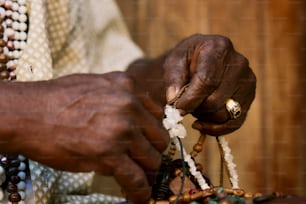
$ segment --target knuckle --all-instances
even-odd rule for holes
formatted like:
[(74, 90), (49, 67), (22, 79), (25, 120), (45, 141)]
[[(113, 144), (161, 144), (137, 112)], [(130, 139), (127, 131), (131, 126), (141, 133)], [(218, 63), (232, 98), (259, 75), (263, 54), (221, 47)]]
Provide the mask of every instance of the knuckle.
[(121, 97), (119, 102), (122, 110), (126, 112), (129, 111), (130, 111), (131, 114), (135, 109), (136, 111), (138, 104), (139, 106), (139, 102), (136, 97), (130, 94), (126, 93), (122, 93)]
[(204, 87), (205, 89), (206, 90), (210, 92), (211, 92), (217, 88), (219, 83), (219, 80), (217, 80), (212, 77), (201, 75), (200, 77), (199, 75), (199, 82), (201, 83), (201, 87)]
[(133, 125), (129, 119), (123, 118), (125, 119), (121, 119), (120, 123), (116, 123), (118, 124), (114, 127), (118, 132), (118, 137), (122, 138), (126, 138), (128, 134), (129, 135), (130, 135), (132, 131), (133, 127)]
[(219, 46), (225, 49), (229, 49), (233, 47), (231, 40), (227, 37), (223, 36), (218, 36), (217, 39), (218, 39), (217, 41)]
[(201, 39), (205, 37), (204, 35), (199, 33), (194, 33), (196, 34), (191, 35), (191, 39)]
[(233, 47), (231, 40), (227, 37), (220, 35), (214, 35), (210, 37), (207, 44), (209, 46), (212, 48), (217, 48), (218, 51), (219, 49), (221, 53), (222, 51), (232, 49)]
[(133, 82), (131, 78), (125, 73), (123, 72), (118, 72), (120, 71), (114, 73), (116, 77), (116, 83), (120, 86), (125, 87), (130, 90), (134, 89), (133, 88)]
[(180, 50), (176, 49), (171, 52), (170, 53), (165, 60), (163, 64), (163, 68), (166, 72), (166, 75), (169, 71), (178, 70), (181, 68), (179, 67), (184, 67), (184, 61), (182, 60), (178, 60), (181, 59), (185, 54), (185, 49)]
[(237, 60), (241, 67), (245, 68), (249, 68), (249, 62), (247, 58), (240, 54), (237, 54)]

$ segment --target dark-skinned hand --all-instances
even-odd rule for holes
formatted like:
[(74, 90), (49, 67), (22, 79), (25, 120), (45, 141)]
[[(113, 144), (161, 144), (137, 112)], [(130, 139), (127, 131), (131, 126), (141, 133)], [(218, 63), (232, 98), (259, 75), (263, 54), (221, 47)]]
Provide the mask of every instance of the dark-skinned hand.
[(12, 145), (8, 147), (1, 147), (2, 151), (13, 154), (20, 153), (31, 159), (42, 163), (56, 169), (77, 172), (95, 171), (106, 176), (113, 176), (126, 194), (127, 198), (135, 203), (145, 203), (151, 196), (150, 177), (158, 170), (161, 160), (161, 154), (167, 146), (169, 141), (168, 134), (161, 124), (161, 120), (157, 118), (157, 114), (147, 110), (154, 110), (154, 103), (138, 99), (133, 90), (133, 84), (126, 74), (119, 71), (101, 75), (74, 75), (48, 81), (25, 83), (11, 83), (7, 84), (12, 93), (14, 89), (19, 90), (16, 95), (4, 94), (7, 98), (1, 102), (1, 107), (8, 106), (2, 112), (2, 117), (6, 122), (1, 129), (6, 129), (6, 134)]
[[(176, 100), (175, 106), (182, 110), (183, 114), (190, 113), (197, 118), (193, 125), (194, 128), (211, 135), (217, 136), (229, 133), (239, 128), (243, 123), (252, 102), (255, 96), (256, 80), (255, 76), (249, 66), (248, 60), (234, 49), (232, 43), (228, 38), (217, 35), (206, 35), (196, 34), (180, 42), (170, 53), (166, 59), (164, 66), (165, 72), (164, 76), (167, 89), (167, 101), (170, 102)], [(231, 118), (225, 107), (225, 102), (230, 98), (240, 103), (242, 111), (241, 116), (235, 120)], [(185, 85), (186, 87), (181, 95), (178, 95)]]

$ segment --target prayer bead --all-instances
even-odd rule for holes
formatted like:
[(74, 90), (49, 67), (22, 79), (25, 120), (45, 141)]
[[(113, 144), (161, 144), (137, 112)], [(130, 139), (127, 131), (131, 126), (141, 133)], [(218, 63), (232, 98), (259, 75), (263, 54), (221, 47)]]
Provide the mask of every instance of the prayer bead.
[(7, 63), (8, 59), (8, 57), (3, 53), (1, 54), (0, 55), (0, 63)]
[(6, 70), (7, 66), (5, 64), (1, 63), (0, 64), (0, 71), (2, 71)]
[(14, 167), (10, 167), (7, 171), (7, 174), (10, 176), (19, 174), (18, 173), (18, 168)]
[(14, 184), (16, 184), (20, 182), (20, 180), (19, 176), (15, 175), (17, 176), (12, 176), (10, 177), (10, 181)]
[(197, 189), (192, 189), (189, 191), (189, 195), (190, 193), (191, 195), (196, 193), (200, 191)]
[[(18, 61), (21, 56), (22, 51), (26, 46), (28, 23), (26, 0), (0, 0), (0, 75), (1, 80), (6, 81), (16, 80), (17, 77), (15, 72)], [(25, 162), (26, 158), (20, 155), (15, 155), (9, 156), (0, 155), (0, 182), (4, 185), (0, 186), (8, 192), (8, 196), (7, 197), (11, 204), (26, 204), (20, 200), (25, 198), (25, 192), (24, 192), (26, 185), (24, 181), (26, 178), (26, 164)], [(0, 196), (0, 204), (4, 196), (4, 195)]]
[(20, 181), (17, 185), (18, 190), (25, 190), (26, 185), (24, 181)]
[(11, 193), (8, 198), (10, 200), (8, 201), (15, 202), (19, 202), (21, 199), (21, 195), (20, 197), (19, 193), (15, 192), (16, 193)]
[(18, 168), (18, 170), (23, 171), (26, 169), (26, 166), (24, 162), (20, 162), (20, 164)]
[(9, 77), (9, 75), (8, 71), (5, 70), (0, 73), (0, 77), (2, 80), (10, 78)]
[(26, 176), (26, 173), (22, 171), (21, 170), (18, 174), (18, 176), (21, 180), (25, 180)]
[(18, 188), (17, 189), (17, 185), (13, 184), (14, 183), (9, 182), (7, 187), (6, 190), (7, 192), (12, 193), (17, 192)]

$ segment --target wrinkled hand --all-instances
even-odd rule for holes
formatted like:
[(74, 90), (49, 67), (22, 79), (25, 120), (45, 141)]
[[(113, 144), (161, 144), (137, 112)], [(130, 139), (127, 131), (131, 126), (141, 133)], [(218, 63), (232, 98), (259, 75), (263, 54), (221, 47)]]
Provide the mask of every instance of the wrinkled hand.
[[(182, 94), (176, 101), (176, 107), (187, 113), (193, 114), (198, 119), (193, 125), (193, 127), (205, 133), (216, 136), (229, 133), (239, 128), (244, 121), (251, 104), (255, 96), (256, 78), (249, 66), (247, 59), (234, 50), (233, 46), (230, 40), (222, 36), (214, 35), (204, 35), (196, 34), (184, 40), (173, 49), (167, 58), (164, 65), (165, 73), (165, 81), (167, 89), (167, 101), (169, 102), (178, 97), (179, 92), (186, 85), (185, 91)], [(242, 111), (241, 115), (237, 120), (232, 120), (225, 107), (225, 103), (229, 97), (240, 103)]]
[(35, 113), (27, 117), (24, 125), (31, 123), (36, 124), (29, 129), (25, 127), (27, 138), (27, 145), (22, 147), (25, 155), (32, 159), (58, 169), (76, 172), (96, 171), (104, 175), (113, 176), (120, 185), (127, 195), (128, 199), (137, 203), (142, 203), (151, 197), (150, 174), (157, 171), (161, 162), (161, 153), (167, 147), (169, 140), (168, 134), (154, 115), (147, 110), (139, 99), (135, 97), (130, 79), (123, 73), (114, 73), (100, 75), (74, 75), (47, 82), (42, 82), (37, 85), (36, 94), (47, 93), (41, 104), (49, 104), (36, 108)]

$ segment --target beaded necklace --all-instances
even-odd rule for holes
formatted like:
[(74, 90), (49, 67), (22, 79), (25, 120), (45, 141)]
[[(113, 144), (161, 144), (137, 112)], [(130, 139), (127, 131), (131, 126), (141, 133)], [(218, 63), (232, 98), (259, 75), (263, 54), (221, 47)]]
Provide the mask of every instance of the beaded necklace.
[(19, 57), (20, 58), (22, 51), (26, 46), (28, 23), (26, 0), (0, 0), (0, 76), (2, 80), (16, 80), (16, 76), (15, 72), (17, 65)]
[[(196, 162), (195, 157), (202, 151), (206, 136), (207, 135), (202, 134), (195, 145), (193, 146), (193, 150), (188, 154), (179, 139), (186, 137), (187, 133), (181, 122), (183, 118), (175, 107), (166, 104), (165, 111), (165, 117), (163, 121), (164, 127), (168, 130), (171, 140), (167, 155), (163, 155), (162, 163), (156, 180), (152, 188), (152, 197), (149, 204), (175, 204), (179, 203), (190, 204), (249, 204), (265, 202), (280, 197), (285, 198), (290, 196), (281, 194), (276, 192), (270, 195), (263, 195), (260, 193), (249, 193), (240, 188), (238, 182), (238, 176), (229, 145), (224, 136), (217, 137), (217, 142), (219, 147), (221, 162), (221, 168), (220, 185), (215, 187), (203, 173), (203, 169), (202, 165)], [(225, 165), (231, 187), (232, 188), (224, 188), (222, 183), (223, 177), (223, 165)], [(177, 149), (181, 152), (181, 159), (174, 159), (174, 156)]]
[[(13, 81), (17, 79), (15, 71), (17, 67), (18, 61), (26, 45), (28, 26), (28, 21), (26, 0), (0, 0), (0, 79), (6, 81)], [(8, 155), (0, 155), (0, 183), (1, 187), (0, 192), (0, 204), (3, 199), (7, 199), (13, 204), (20, 204), (24, 203), (26, 185), (25, 181), (27, 176), (26, 174), (27, 170), (27, 161), (25, 157), (21, 155), (14, 156)]]

